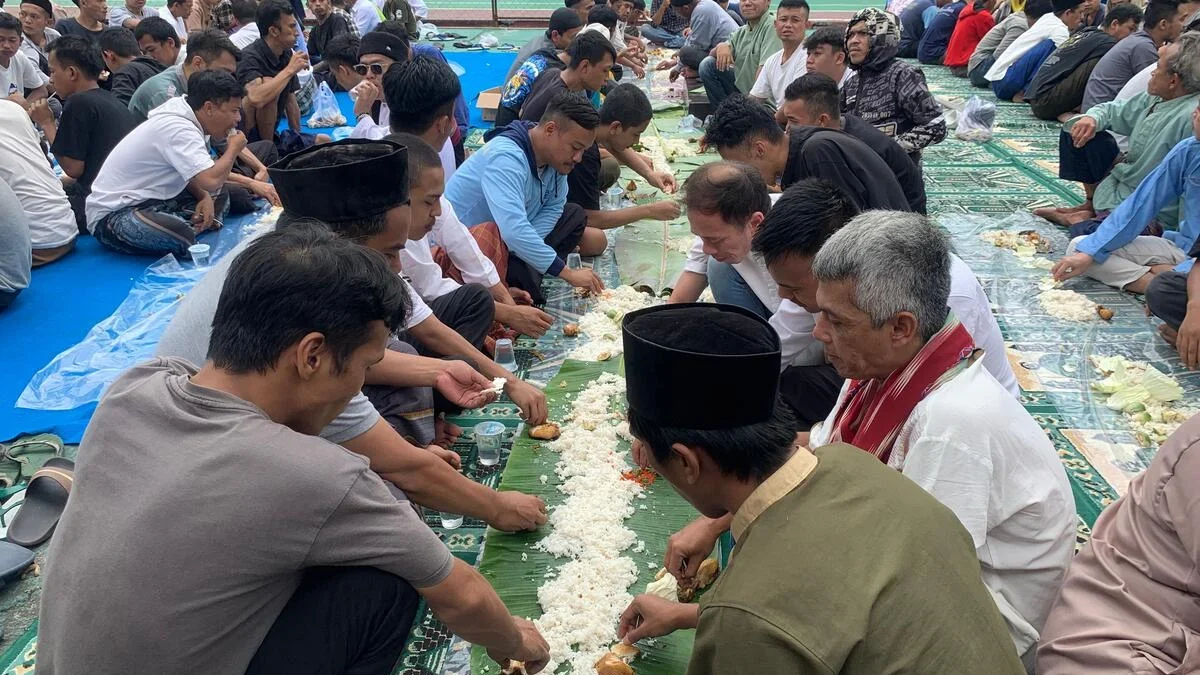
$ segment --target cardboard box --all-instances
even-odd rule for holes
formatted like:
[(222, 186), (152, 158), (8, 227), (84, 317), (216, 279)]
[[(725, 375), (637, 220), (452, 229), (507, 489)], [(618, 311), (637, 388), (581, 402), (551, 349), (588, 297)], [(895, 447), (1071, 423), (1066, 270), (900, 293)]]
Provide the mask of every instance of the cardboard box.
[(482, 119), (485, 121), (494, 121), (497, 116), (498, 108), (500, 107), (501, 91), (501, 87), (494, 87), (480, 92), (477, 99), (476, 107), (482, 111)]

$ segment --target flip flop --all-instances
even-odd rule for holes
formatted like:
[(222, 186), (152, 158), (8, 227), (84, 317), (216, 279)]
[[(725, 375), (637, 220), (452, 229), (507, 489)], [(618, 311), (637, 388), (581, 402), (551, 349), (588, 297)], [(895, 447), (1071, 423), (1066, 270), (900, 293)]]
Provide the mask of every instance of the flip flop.
[(65, 446), (60, 438), (52, 434), (40, 434), (18, 440), (6, 446), (0, 446), (0, 488), (11, 488), (32, 476), (49, 458), (62, 456)]
[(0, 540), (3, 540), (7, 535), (8, 528), (23, 502), (25, 489), (23, 485), (17, 488), (17, 492), (6, 499), (0, 507)]
[(9, 525), (7, 539), (15, 544), (31, 548), (40, 544), (50, 538), (66, 506), (69, 494), (74, 481), (74, 462), (57, 456), (48, 460), (32, 477), (26, 490), (24, 501), (20, 510)]
[(10, 581), (17, 577), (34, 562), (35, 554), (28, 549), (15, 544), (0, 541), (0, 589)]

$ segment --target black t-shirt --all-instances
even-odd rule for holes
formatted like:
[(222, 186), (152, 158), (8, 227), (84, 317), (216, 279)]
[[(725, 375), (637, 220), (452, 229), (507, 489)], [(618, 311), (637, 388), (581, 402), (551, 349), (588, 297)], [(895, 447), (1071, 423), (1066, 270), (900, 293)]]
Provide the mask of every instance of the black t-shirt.
[(94, 31), (89, 30), (84, 27), (74, 18), (59, 19), (54, 26), (56, 31), (63, 35), (70, 35), (88, 38), (98, 43), (100, 34), (104, 30)]
[(333, 12), (323, 23), (319, 24), (312, 29), (308, 41), (309, 53), (313, 63), (319, 62), (326, 50), (328, 43), (335, 37), (344, 33), (351, 33), (350, 29), (344, 16)]
[(108, 88), (118, 100), (127, 105), (137, 89), (143, 82), (166, 69), (162, 64), (148, 57), (137, 57), (120, 68), (110, 75)]
[[(274, 78), (288, 65), (293, 53), (290, 49), (284, 51), (281, 56), (276, 56), (262, 38), (256, 40), (243, 50), (237, 68), (237, 79), (243, 87), (260, 78)], [(288, 95), (300, 90), (298, 78), (293, 76), (280, 94), (277, 103), (278, 120), (285, 118)], [(258, 130), (266, 139), (273, 130)]]
[(79, 187), (88, 191), (101, 166), (115, 145), (138, 124), (133, 115), (111, 92), (100, 89), (92, 89), (72, 95), (64, 103), (56, 137), (50, 150), (56, 155), (83, 161), (85, 165), (83, 174), (78, 180)]
[(600, 209), (600, 177), (602, 165), (601, 155), (598, 144), (594, 144), (583, 152), (582, 159), (568, 175), (568, 183), (569, 189), (568, 202), (578, 205), (585, 210), (596, 211)]
[(910, 209), (908, 201), (893, 172), (880, 156), (863, 142), (844, 131), (817, 127), (801, 127), (788, 133), (790, 145), (788, 159), (780, 183), (784, 189), (799, 180), (811, 177), (823, 179), (838, 185), (861, 210), (877, 209), (906, 211)]
[(542, 72), (533, 83), (520, 111), (520, 119), (526, 121), (539, 122), (549, 104), (558, 93), (568, 90), (561, 76), (561, 69), (549, 69)]
[(921, 171), (906, 152), (891, 138), (872, 125), (853, 115), (842, 115), (843, 127), (845, 132), (861, 141), (880, 156), (892, 171), (904, 193), (913, 212), (925, 214), (927, 198)]

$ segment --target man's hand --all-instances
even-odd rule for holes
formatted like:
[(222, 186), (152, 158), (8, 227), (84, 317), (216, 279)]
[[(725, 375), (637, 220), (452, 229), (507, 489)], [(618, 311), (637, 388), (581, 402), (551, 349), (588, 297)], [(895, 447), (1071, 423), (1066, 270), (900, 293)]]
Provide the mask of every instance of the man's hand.
[(356, 118), (360, 117), (365, 114), (370, 114), (374, 103), (378, 99), (380, 92), (378, 87), (372, 82), (368, 80), (364, 80), (359, 84), (355, 88), (357, 95), (354, 105), (354, 114)]
[(469, 409), (478, 408), (496, 399), (495, 394), (490, 391), (491, 381), (465, 362), (454, 359), (443, 361), (443, 370), (435, 379), (434, 388), (452, 404)]
[(226, 150), (234, 155), (240, 154), (246, 148), (248, 141), (244, 133), (238, 130), (234, 130), (227, 138), (228, 146)]
[(729, 69), (733, 64), (733, 53), (732, 46), (728, 43), (720, 43), (715, 49), (714, 56), (718, 70), (725, 71)]
[(213, 199), (210, 194), (205, 194), (203, 198), (198, 201), (192, 219), (192, 228), (194, 232), (200, 233), (212, 228), (215, 214), (215, 207)]
[(550, 657), (548, 644), (532, 622), (525, 619), (513, 616), (512, 618), (518, 629), (521, 637), (520, 644), (513, 654), (503, 654), (490, 649), (487, 655), (503, 667), (507, 667), (510, 661), (523, 661), (525, 672), (532, 674), (541, 672), (545, 667)]
[(669, 81), (673, 83), (678, 79), (681, 73), (681, 70), (677, 68), (672, 68), (669, 74)]
[(461, 469), (461, 457), (455, 452), (437, 443), (437, 439), (435, 439), (435, 444), (428, 446), (426, 449), (444, 461), (457, 471)]
[(585, 268), (577, 269), (564, 268), (559, 276), (573, 286), (586, 289), (595, 294), (598, 294), (604, 290), (604, 284), (593, 270)]
[(647, 178), (647, 182), (658, 189), (668, 194), (674, 194), (677, 190), (677, 184), (675, 179), (671, 172), (663, 171), (661, 172), (654, 172)]
[(514, 287), (508, 287), (508, 291), (514, 302), (519, 305), (533, 305), (533, 300), (531, 294), (522, 289)]
[(674, 602), (650, 594), (642, 594), (637, 596), (621, 615), (618, 630), (618, 637), (626, 644), (632, 644), (642, 639), (664, 636), (682, 629), (694, 628), (698, 622), (698, 605)]
[(1072, 126), (1070, 132), (1075, 148), (1081, 148), (1095, 137), (1097, 126), (1097, 122), (1094, 118), (1085, 115), (1078, 119)]
[(508, 379), (505, 391), (511, 400), (520, 408), (524, 421), (529, 424), (536, 425), (544, 423), (548, 416), (547, 404), (544, 392), (536, 387), (513, 376)]
[(31, 104), (28, 110), (28, 113), (33, 122), (43, 127), (51, 126), (54, 122), (54, 117), (53, 112), (49, 107), (47, 99), (39, 99)]
[(536, 338), (541, 337), (553, 323), (553, 317), (536, 307), (525, 305), (516, 305), (514, 306), (506, 306), (506, 318), (504, 323), (521, 334)]
[(277, 207), (281, 206), (281, 201), (274, 186), (269, 183), (255, 180), (249, 185), (249, 189), (256, 195), (267, 200), (273, 206)]
[(286, 68), (293, 75), (305, 70), (309, 65), (309, 54), (300, 50), (295, 50), (292, 55)]
[(652, 217), (658, 220), (667, 221), (677, 219), (681, 214), (681, 208), (678, 202), (672, 199), (666, 199), (649, 205), (649, 211)]
[(267, 168), (265, 165), (261, 165), (252, 178), (257, 181), (265, 182), (269, 182), (269, 173)]
[(1090, 267), (1093, 262), (1093, 257), (1087, 254), (1076, 252), (1063, 258), (1055, 264), (1051, 271), (1053, 278), (1057, 281), (1061, 282), (1073, 278), (1082, 274)]
[(674, 534), (669, 537), (663, 564), (668, 572), (681, 581), (693, 579), (700, 565), (712, 552), (721, 533), (716, 520), (701, 516)]
[(656, 67), (656, 70), (666, 70), (674, 68), (678, 63), (677, 59), (667, 59), (659, 62)]
[(1181, 358), (1188, 369), (1195, 370), (1200, 366), (1200, 309), (1189, 307), (1178, 330), (1175, 345)]
[(547, 521), (545, 502), (539, 498), (535, 496), (513, 491), (496, 492), (495, 515), (488, 520), (488, 524), (498, 530), (506, 532), (528, 531), (535, 530)]
[(645, 75), (645, 69), (640, 65), (635, 62), (632, 67), (632, 69), (636, 77), (639, 79), (643, 78)]

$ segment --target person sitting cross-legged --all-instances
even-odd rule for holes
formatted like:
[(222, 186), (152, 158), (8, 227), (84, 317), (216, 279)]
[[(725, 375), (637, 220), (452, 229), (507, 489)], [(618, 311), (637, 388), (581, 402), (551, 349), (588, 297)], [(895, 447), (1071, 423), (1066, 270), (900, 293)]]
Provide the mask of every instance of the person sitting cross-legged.
[(109, 26), (125, 28), (132, 31), (143, 19), (158, 16), (157, 11), (147, 6), (147, 0), (124, 0), (115, 4), (107, 13), (107, 21)]
[(943, 64), (949, 67), (952, 75), (959, 77), (967, 77), (970, 58), (983, 38), (996, 24), (989, 8), (989, 3), (977, 0), (966, 7), (960, 15), (946, 48)]
[(580, 32), (570, 42), (565, 52), (565, 68), (556, 68), (548, 55), (542, 70), (526, 89), (519, 86), (505, 89), (495, 123), (495, 128), (499, 129), (518, 119), (537, 122), (551, 100), (563, 91), (582, 92), (587, 96), (600, 91), (609, 81), (609, 76), (616, 57), (616, 51), (609, 40), (598, 32)]
[(771, 55), (779, 51), (782, 45), (776, 33), (774, 14), (770, 10), (770, 0), (741, 0), (740, 9), (746, 23), (730, 33), (727, 39), (717, 44), (712, 53), (701, 62), (698, 71), (710, 104), (714, 110), (729, 96), (735, 93), (749, 95), (759, 74)]
[[(199, 366), (180, 359), (158, 358), (131, 368), (109, 388), (89, 423), (69, 501), (50, 546), (39, 620), (38, 669), (44, 673), (145, 671), (159, 673), (190, 673), (198, 662), (221, 673), (387, 674), (399, 658), (421, 601), (455, 634), (485, 647), (497, 661), (524, 660), (535, 670), (549, 658), (547, 645), (531, 622), (511, 616), (486, 580), (466, 564), (455, 559), (406, 498), (397, 499), (364, 458), (315, 435), (343, 409), (384, 357), (390, 333), (403, 324), (409, 311), (405, 287), (381, 254), (332, 234), (322, 222), (310, 221), (257, 238), (229, 267), (213, 317), (206, 359)], [(100, 612), (110, 620), (89, 621)]]
[(1097, 105), (1115, 100), (1117, 95), (1134, 76), (1157, 63), (1160, 49), (1165, 45), (1178, 40), (1190, 15), (1200, 9), (1200, 1), (1178, 2), (1174, 0), (1158, 0), (1147, 4), (1142, 23), (1142, 29), (1135, 32), (1103, 56), (1089, 75), (1080, 109), (1085, 111)]
[(853, 73), (847, 65), (847, 58), (843, 31), (834, 26), (822, 26), (813, 30), (804, 41), (804, 48), (806, 52), (806, 73), (814, 72), (823, 74), (835, 81), (840, 92)]
[(1033, 22), (1028, 30), (1021, 34), (995, 61), (984, 76), (997, 98), (1007, 101), (1022, 102), (1026, 91), (1042, 64), (1056, 48), (1066, 42), (1070, 34), (1081, 24), (1083, 13), (1083, 3), (1079, 0), (1028, 0), (1024, 12)]
[[(169, 65), (144, 54), (137, 38), (132, 30), (117, 26), (106, 28), (101, 34), (98, 41), (106, 68), (109, 72), (103, 86), (113, 93), (119, 100), (127, 105), (136, 89), (144, 82), (163, 71)], [(169, 47), (162, 52), (170, 51)]]
[[(560, 7), (551, 14), (548, 28), (534, 37), (521, 48), (505, 77), (505, 83), (511, 83), (518, 72), (530, 58), (537, 54), (549, 51), (553, 53), (564, 51), (583, 26), (578, 14), (572, 9), (565, 7)], [(528, 83), (537, 77), (535, 73)]]
[(355, 73), (355, 68), (358, 64), (358, 54), (360, 47), (360, 40), (348, 34), (341, 34), (331, 39), (326, 46), (321, 65), (325, 67), (314, 73), (319, 80), (324, 82), (335, 92), (350, 91), (362, 81), (363, 77)]
[[(937, 13), (940, 8), (951, 3), (951, 0), (910, 0), (898, 13), (897, 18), (901, 31), (898, 43), (898, 55), (902, 58), (916, 58), (919, 45), (927, 26)], [(889, 13), (896, 14), (889, 6)]]
[(701, 64), (713, 51), (718, 45), (727, 40), (732, 33), (739, 28), (739, 24), (715, 0), (669, 0), (672, 8), (676, 13), (688, 20), (688, 28), (683, 32), (684, 40), (676, 57), (660, 61), (656, 68), (663, 70), (670, 70), (670, 79), (674, 82), (682, 73), (689, 77), (698, 77)]
[[(617, 634), (627, 644), (695, 627), (689, 675), (741, 673), (876, 675), (1018, 675), (1023, 672), (996, 607), (982, 583), (970, 536), (947, 509), (903, 476), (844, 442), (810, 450), (799, 442), (792, 417), (777, 397), (780, 357), (778, 338), (764, 321), (735, 306), (705, 304), (660, 306), (627, 314), (622, 324), (633, 460), (665, 479), (706, 518), (729, 520), (738, 549), (700, 603), (680, 603), (647, 594), (637, 596), (621, 616)], [(670, 573), (689, 582), (712, 546), (682, 565), (667, 564)]]
[(383, 138), (390, 130), (389, 126), (391, 114), (383, 92), (383, 76), (394, 63), (412, 58), (411, 47), (405, 35), (398, 35), (388, 31), (376, 29), (366, 34), (359, 42), (359, 51), (354, 69), (361, 81), (352, 91), (356, 124), (351, 134), (351, 138), (365, 138), (376, 140)]
[(194, 6), (193, 0), (167, 0), (166, 6), (159, 8), (158, 12), (160, 17), (169, 23), (175, 29), (176, 35), (181, 42), (186, 42), (188, 34), (186, 24), (186, 20), (192, 13)]
[(359, 38), (356, 27), (351, 17), (343, 12), (335, 13), (334, 8), (330, 0), (308, 0), (308, 6), (317, 22), (312, 29), (307, 42), (311, 59), (315, 63), (319, 65), (323, 60), (327, 51), (330, 41), (340, 35), (348, 35), (352, 37)]
[(0, 97), (17, 102), (26, 108), (32, 103), (48, 96), (48, 79), (38, 68), (37, 62), (29, 60), (20, 50), (22, 39), (22, 24), (11, 14), (0, 10)]
[(677, 12), (669, 0), (652, 0), (648, 13), (649, 19), (640, 29), (641, 35), (652, 43), (665, 46), (669, 49), (679, 49), (683, 44), (685, 39), (684, 34), (689, 24), (688, 19)]
[(20, 4), (18, 16), (22, 30), (20, 51), (48, 77), (49, 69), (47, 46), (53, 41), (62, 36), (52, 26), (54, 19), (53, 5), (47, 0), (23, 0)]
[(22, 250), (23, 261), (14, 261), (12, 251), (4, 251), (5, 268), (0, 277), (7, 277), (7, 283), (0, 281), (0, 287), (7, 286), (11, 290), (16, 280), (28, 282), (28, 270), (60, 259), (72, 251), (79, 233), (75, 218), (61, 181), (45, 157), (40, 136), (25, 110), (15, 101), (0, 99), (0, 179), (13, 192), (13, 202), (6, 203), (0, 224), (5, 230), (5, 246), (16, 246)]
[[(973, 86), (980, 88), (990, 88), (990, 82), (984, 77), (994, 63), (1012, 43), (1026, 31), (1036, 20), (1027, 19), (1027, 13), (1023, 10), (1009, 14), (1003, 18), (996, 16), (997, 23), (981, 39), (968, 59), (966, 75)], [(1006, 8), (1007, 3), (1003, 3)]]
[(783, 106), (784, 94), (789, 84), (808, 71), (808, 55), (804, 45), (805, 35), (811, 25), (809, 20), (810, 8), (806, 0), (780, 0), (774, 20), (774, 29), (783, 48), (769, 56), (759, 71), (753, 85), (747, 93), (751, 98), (767, 103), (778, 111)]
[(930, 65), (934, 64), (941, 65), (944, 59), (948, 44), (954, 32), (960, 16), (969, 4), (964, 0), (953, 0), (947, 4), (940, 6), (926, 26), (917, 47), (917, 57), (920, 63)]

